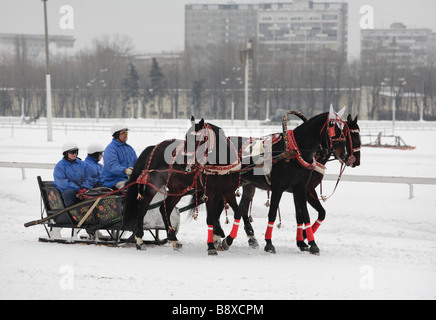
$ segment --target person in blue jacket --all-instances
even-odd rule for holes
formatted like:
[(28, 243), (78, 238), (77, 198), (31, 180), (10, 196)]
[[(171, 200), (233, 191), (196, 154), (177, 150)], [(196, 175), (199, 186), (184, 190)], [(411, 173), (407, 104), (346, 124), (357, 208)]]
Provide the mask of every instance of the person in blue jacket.
[(84, 161), (90, 180), (90, 182), (93, 188), (100, 187), (102, 186), (102, 178), (103, 166), (100, 162), (103, 157), (104, 148), (101, 144), (97, 143), (92, 143), (88, 146), (87, 151), (88, 155)]
[(121, 123), (116, 123), (111, 127), (111, 131), (113, 138), (111, 142), (105, 149), (103, 157), (104, 163), (102, 183), (104, 187), (115, 189), (119, 189), (125, 186), (126, 181), (131, 174), (134, 166), (137, 160), (137, 156), (135, 151), (130, 145), (126, 143), (128, 138), (128, 129), (126, 125)]
[(74, 142), (67, 142), (62, 146), (63, 158), (56, 164), (53, 175), (54, 179), (53, 185), (60, 191), (66, 207), (72, 206), (78, 202), (78, 198), (81, 198), (82, 196), (87, 190), (92, 188), (84, 162), (77, 157), (79, 149)]

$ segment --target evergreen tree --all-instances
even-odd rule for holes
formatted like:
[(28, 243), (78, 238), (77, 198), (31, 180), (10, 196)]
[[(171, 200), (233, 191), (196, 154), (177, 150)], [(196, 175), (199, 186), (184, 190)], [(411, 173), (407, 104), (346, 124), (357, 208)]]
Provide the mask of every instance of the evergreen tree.
[(202, 94), (204, 90), (204, 85), (203, 87), (204, 80), (202, 79), (200, 80), (195, 80), (193, 83), (192, 93), (193, 97), (192, 99), (193, 113), (195, 117), (200, 117), (200, 114), (199, 114), (201, 107)]
[(129, 63), (129, 69), (126, 77), (122, 81), (122, 86), (123, 108), (123, 117), (127, 116), (127, 107), (130, 102), (134, 104), (137, 100), (139, 95), (139, 77), (137, 71), (135, 67), (132, 63)]
[(161, 69), (156, 59), (157, 58), (153, 58), (152, 63), (152, 67), (149, 75), (151, 82), (151, 86), (149, 90), (150, 91), (152, 96), (152, 100), (155, 101), (155, 98), (158, 97), (158, 104), (159, 117), (161, 118), (163, 114), (163, 105), (162, 100), (165, 95), (165, 83), (164, 76), (161, 71)]

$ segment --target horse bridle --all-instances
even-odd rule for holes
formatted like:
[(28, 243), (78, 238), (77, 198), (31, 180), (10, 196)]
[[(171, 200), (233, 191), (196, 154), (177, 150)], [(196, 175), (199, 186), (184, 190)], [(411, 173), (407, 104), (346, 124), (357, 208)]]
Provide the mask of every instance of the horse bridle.
[[(229, 164), (220, 164), (208, 163), (208, 159), (209, 155), (213, 152), (216, 147), (215, 138), (216, 134), (210, 125), (205, 122), (203, 126), (199, 131), (195, 131), (195, 126), (194, 131), (190, 133), (192, 135), (196, 137), (200, 136), (198, 143), (194, 152), (190, 153), (186, 152), (186, 140), (185, 143), (185, 152), (187, 156), (192, 156), (193, 154), (195, 158), (195, 162), (190, 164), (194, 164), (195, 167), (207, 175), (210, 174), (215, 174), (222, 175), (240, 169), (241, 165), (241, 159), (237, 156), (234, 162)], [(229, 138), (224, 136), (221, 131), (216, 135), (221, 136), (227, 140), (230, 145), (227, 146), (232, 148), (235, 155), (238, 155), (237, 150), (235, 146)], [(203, 145), (203, 141), (204, 139), (204, 144), (208, 143), (205, 147), (202, 160), (197, 162), (197, 155), (201, 146)]]
[[(361, 149), (360, 134), (360, 130), (358, 129), (349, 129), (349, 140), (351, 153), (350, 154), (346, 162), (347, 166), (348, 166), (352, 165), (355, 161), (354, 153), (359, 152)], [(359, 146), (355, 148), (351, 136), (354, 133), (359, 135)]]
[[(325, 128), (327, 132), (326, 139), (326, 143), (329, 149), (329, 153), (332, 153), (342, 164), (347, 156), (347, 149), (346, 142), (348, 137), (351, 147), (352, 145), (350, 130), (346, 122), (341, 119), (337, 117), (336, 119), (332, 120), (333, 119), (328, 119), (321, 129), (320, 136)], [(337, 142), (343, 142), (345, 145), (345, 153), (343, 157), (338, 154), (332, 145)], [(336, 125), (340, 129), (340, 133), (338, 137), (336, 135)]]
[[(215, 134), (210, 126), (205, 122), (203, 126), (199, 131), (195, 131), (195, 124), (193, 131), (188, 134), (193, 136), (195, 140), (194, 141), (198, 141), (197, 145), (196, 144), (194, 152), (189, 152), (188, 147), (188, 136), (185, 140), (184, 144), (184, 156), (190, 157), (194, 156), (194, 162), (192, 163), (187, 162), (190, 164), (196, 163), (204, 165), (207, 161), (208, 153), (212, 152), (215, 146)], [(200, 148), (204, 143), (205, 149), (203, 155), (203, 159), (199, 162), (197, 162), (197, 155)], [(198, 140), (197, 137), (201, 137)]]

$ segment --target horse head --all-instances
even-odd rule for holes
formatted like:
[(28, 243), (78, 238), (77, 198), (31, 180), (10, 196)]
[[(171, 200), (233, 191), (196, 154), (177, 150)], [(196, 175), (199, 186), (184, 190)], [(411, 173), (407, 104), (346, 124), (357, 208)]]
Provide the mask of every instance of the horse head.
[(330, 107), (330, 111), (328, 115), (327, 120), (323, 127), (324, 131), (322, 130), (321, 134), (324, 134), (324, 138), (325, 144), (329, 150), (330, 153), (334, 155), (336, 159), (340, 161), (341, 163), (345, 162), (348, 154), (347, 149), (347, 136), (349, 136), (349, 129), (347, 123), (343, 120), (341, 118), (345, 110), (345, 107), (338, 112), (334, 112), (332, 107)]
[(350, 139), (347, 139), (347, 150), (349, 150), (349, 153), (345, 159), (345, 163), (349, 166), (355, 167), (360, 165), (360, 152), (361, 144), (360, 133), (360, 129), (357, 123), (358, 119), (357, 115), (353, 121), (351, 115), (348, 115), (347, 120), (347, 124), (349, 129), (350, 135)]
[(191, 126), (186, 135), (185, 140), (185, 150), (188, 157), (194, 155), (196, 163), (203, 165), (208, 164), (214, 165), (218, 164), (223, 165), (233, 163), (238, 157), (238, 153), (235, 147), (225, 134), (221, 128), (213, 124), (205, 122), (203, 118), (197, 123), (195, 123), (195, 119), (192, 115), (191, 120)]
[(221, 139), (227, 139), (220, 128), (212, 124), (205, 122), (203, 118), (197, 123), (195, 123), (195, 119), (192, 115), (191, 120), (191, 125), (185, 137), (185, 151), (189, 158), (197, 163), (203, 165), (207, 163), (212, 164), (216, 163), (216, 156), (219, 148), (225, 145), (228, 141), (222, 142)]
[(188, 130), (185, 136), (184, 145), (184, 152), (187, 157), (186, 162), (189, 164), (200, 163), (204, 162), (203, 156), (206, 156), (208, 151), (208, 145), (207, 143), (209, 139), (205, 133), (205, 122), (203, 118), (196, 124), (194, 116), (191, 116), (191, 126)]

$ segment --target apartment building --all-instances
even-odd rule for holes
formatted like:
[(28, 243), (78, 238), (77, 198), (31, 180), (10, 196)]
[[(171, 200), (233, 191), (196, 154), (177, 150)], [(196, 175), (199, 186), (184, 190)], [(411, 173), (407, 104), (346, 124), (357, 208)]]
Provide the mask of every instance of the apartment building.
[[(40, 59), (45, 57), (45, 35), (21, 34), (0, 33), (0, 53), (8, 55), (16, 55), (25, 56), (30, 59)], [(56, 52), (72, 51), (76, 39), (72, 36), (58, 35), (49, 35), (49, 41), (50, 49)]]
[(316, 53), (323, 49), (329, 49), (343, 54), (345, 60), (347, 55), (348, 5), (344, 3), (318, 3), (308, 0), (295, 0), (284, 3), (239, 4), (235, 3), (225, 4), (189, 4), (185, 6), (185, 48), (220, 46), (231, 43), (243, 47), (249, 39), (253, 40), (259, 62), (267, 63), (271, 59), (291, 58), (298, 59), (303, 59), (312, 53)]
[(408, 65), (411, 63), (426, 64), (430, 55), (436, 48), (436, 34), (429, 29), (423, 29), (407, 28), (403, 23), (394, 23), (387, 29), (370, 29), (361, 31), (361, 62), (381, 61), (388, 63), (399, 65)]

